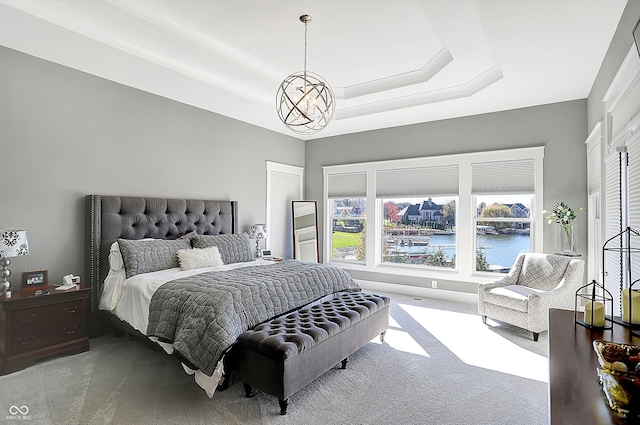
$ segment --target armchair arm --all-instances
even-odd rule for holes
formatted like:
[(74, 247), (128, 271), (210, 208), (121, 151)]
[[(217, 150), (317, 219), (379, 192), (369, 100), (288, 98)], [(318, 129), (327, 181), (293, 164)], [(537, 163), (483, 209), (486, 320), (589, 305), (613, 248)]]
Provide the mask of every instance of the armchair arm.
[(575, 292), (583, 285), (584, 271), (584, 260), (580, 259), (574, 259), (570, 261), (563, 277), (557, 286), (552, 290), (529, 295), (528, 300), (528, 311), (529, 329), (536, 332), (548, 329), (548, 312), (549, 308), (573, 309), (575, 304)]
[(519, 254), (510, 270), (510, 272), (501, 279), (495, 281), (481, 282), (478, 285), (478, 310), (479, 314), (484, 315), (485, 311), (485, 294), (495, 288), (517, 284), (524, 260), (524, 254)]

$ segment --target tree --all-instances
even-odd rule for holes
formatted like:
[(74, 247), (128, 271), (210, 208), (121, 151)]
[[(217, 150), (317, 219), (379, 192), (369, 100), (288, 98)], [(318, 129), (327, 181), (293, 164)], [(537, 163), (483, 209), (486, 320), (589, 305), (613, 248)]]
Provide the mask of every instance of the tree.
[(452, 200), (443, 205), (443, 209), (442, 211), (445, 222), (451, 224), (451, 225), (455, 225), (456, 210), (456, 201)]
[[(481, 212), (480, 217), (487, 218), (494, 218), (513, 217), (513, 214), (511, 210), (508, 206), (496, 203), (492, 205), (483, 208)], [(505, 228), (510, 227), (510, 223), (480, 222), (478, 224), (484, 225), (488, 225), (489, 223), (494, 226), (496, 230), (504, 229)]]
[(493, 218), (500, 217), (513, 217), (512, 211), (508, 206), (500, 204), (494, 203), (493, 205), (483, 208), (481, 212), (481, 217), (489, 217)]
[(431, 266), (442, 267), (455, 267), (455, 256), (448, 258), (445, 251), (440, 246), (434, 250), (430, 250), (427, 255), (423, 260), (423, 264)]
[(385, 202), (384, 205), (384, 212), (385, 222), (396, 223), (401, 219), (397, 216), (397, 214), (400, 210), (400, 209), (397, 204), (396, 204), (392, 202)]
[(486, 255), (484, 249), (478, 249), (476, 252), (476, 270), (479, 271), (487, 271), (489, 270), (489, 266)]
[(356, 259), (359, 261), (364, 261), (365, 259), (365, 230), (363, 225), (361, 231), (358, 235), (358, 244), (356, 250)]

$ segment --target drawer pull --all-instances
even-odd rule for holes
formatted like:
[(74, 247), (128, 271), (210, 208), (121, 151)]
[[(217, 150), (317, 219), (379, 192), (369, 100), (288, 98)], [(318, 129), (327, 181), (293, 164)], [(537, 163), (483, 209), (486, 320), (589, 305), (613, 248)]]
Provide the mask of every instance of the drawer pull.
[(77, 326), (74, 326), (73, 329), (68, 330), (67, 328), (64, 328), (64, 330), (67, 334), (71, 334), (75, 332), (77, 330)]
[(35, 338), (35, 336), (33, 334), (28, 340), (24, 340), (21, 338), (20, 337), (18, 341), (19, 341), (21, 345), (25, 345), (31, 343)]
[(72, 314), (76, 312), (77, 310), (77, 306), (74, 306), (73, 310), (67, 310), (67, 309), (65, 306), (64, 309), (67, 313)]
[(30, 317), (26, 319), (21, 316), (19, 318), (20, 322), (23, 323), (28, 323), (32, 321), (35, 317), (35, 314), (32, 313)]

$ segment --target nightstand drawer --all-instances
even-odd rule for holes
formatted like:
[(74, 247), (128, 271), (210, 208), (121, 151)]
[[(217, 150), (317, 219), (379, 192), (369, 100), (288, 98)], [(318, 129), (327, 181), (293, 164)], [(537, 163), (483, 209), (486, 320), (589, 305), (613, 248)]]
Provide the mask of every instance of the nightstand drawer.
[(85, 335), (84, 304), (82, 300), (73, 300), (67, 302), (55, 303), (12, 312), (11, 328), (12, 342), (6, 347), (9, 354), (19, 354), (42, 347), (78, 338)]

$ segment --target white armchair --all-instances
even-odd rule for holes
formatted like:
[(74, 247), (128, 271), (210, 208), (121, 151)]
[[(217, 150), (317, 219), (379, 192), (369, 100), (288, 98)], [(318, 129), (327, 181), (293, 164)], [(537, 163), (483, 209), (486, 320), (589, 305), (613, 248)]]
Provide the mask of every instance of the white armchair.
[(555, 308), (573, 310), (575, 305), (575, 292), (583, 285), (584, 265), (584, 260), (578, 258), (557, 255), (537, 253), (519, 254), (510, 271), (504, 278), (494, 282), (479, 283), (478, 292), (478, 310), (486, 325), (486, 318), (490, 317), (532, 331), (534, 341), (538, 341), (539, 333), (548, 329), (548, 308)]

